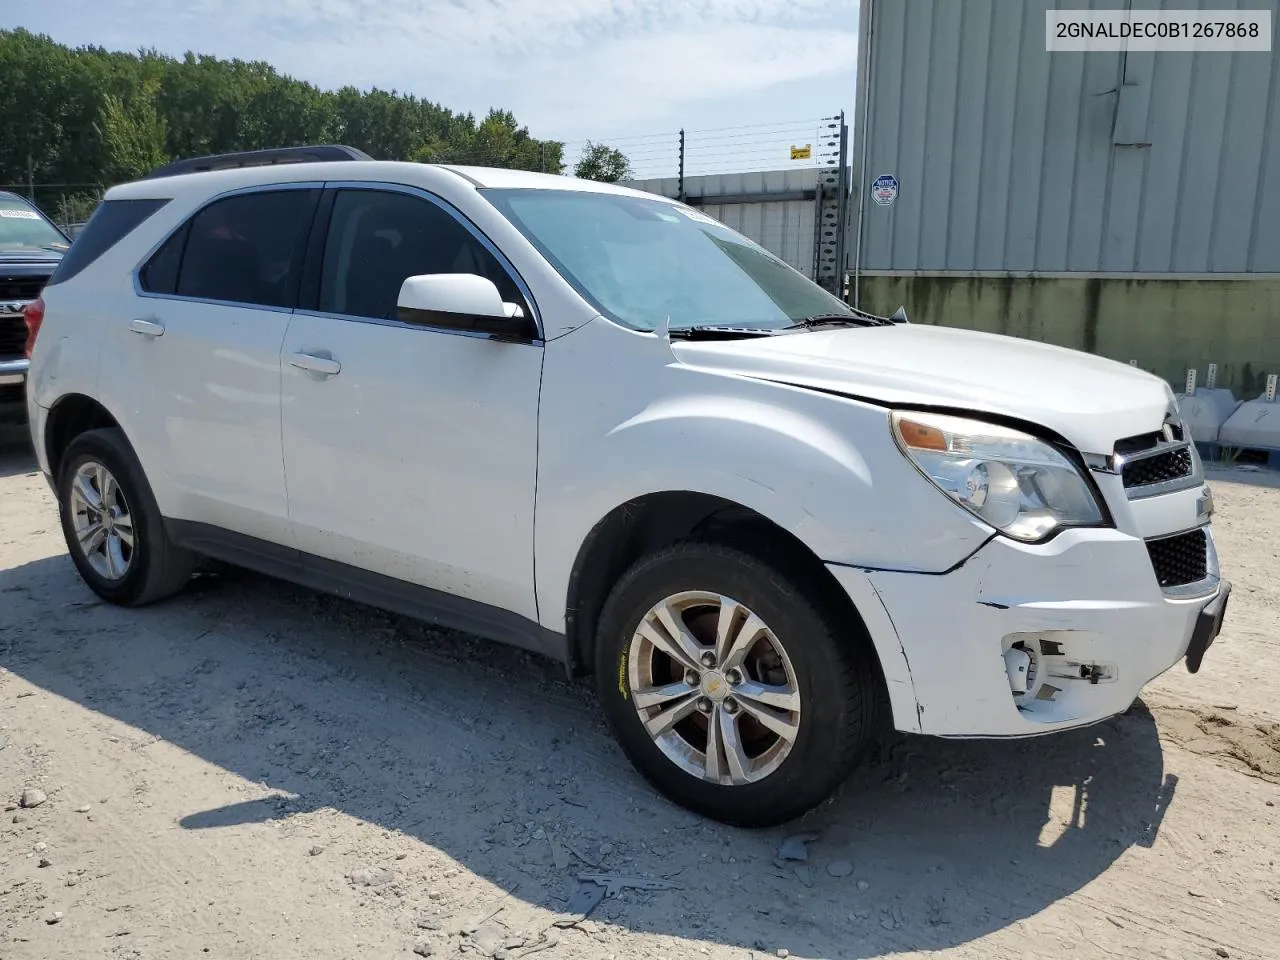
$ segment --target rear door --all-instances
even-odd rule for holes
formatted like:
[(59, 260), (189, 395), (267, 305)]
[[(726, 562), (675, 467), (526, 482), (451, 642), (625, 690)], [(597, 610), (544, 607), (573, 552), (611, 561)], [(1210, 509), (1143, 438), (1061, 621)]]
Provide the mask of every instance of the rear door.
[(203, 207), (176, 230), (138, 270), (133, 289), (105, 337), (100, 376), (104, 400), (126, 426), (166, 517), (212, 526), (291, 547), (280, 431), (280, 350), (297, 297), (307, 240), (321, 191), (315, 184), (288, 184), (223, 196)]

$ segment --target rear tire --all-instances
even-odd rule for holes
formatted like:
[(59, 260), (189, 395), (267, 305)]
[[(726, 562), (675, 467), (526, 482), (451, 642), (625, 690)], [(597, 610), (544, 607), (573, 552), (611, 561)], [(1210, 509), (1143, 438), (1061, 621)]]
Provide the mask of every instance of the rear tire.
[[(750, 828), (787, 822), (826, 800), (850, 773), (873, 730), (880, 683), (869, 640), (859, 623), (850, 623), (800, 576), (788, 574), (748, 552), (715, 544), (688, 541), (643, 557), (620, 578), (602, 610), (596, 653), (596, 684), (607, 719), (633, 765), (660, 792), (680, 805), (721, 822)], [(673, 642), (668, 623), (687, 628), (683, 646)]]
[(62, 530), (74, 565), (89, 587), (104, 601), (123, 606), (139, 606), (158, 601), (179, 592), (191, 578), (198, 556), (170, 542), (158, 506), (137, 458), (123, 433), (117, 427), (87, 431), (73, 439), (62, 458), (57, 487)]

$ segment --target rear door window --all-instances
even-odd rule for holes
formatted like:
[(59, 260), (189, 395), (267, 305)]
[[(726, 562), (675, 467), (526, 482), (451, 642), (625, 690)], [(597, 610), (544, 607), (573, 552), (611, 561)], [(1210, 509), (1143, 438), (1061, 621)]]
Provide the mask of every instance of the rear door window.
[(143, 267), (139, 273), (139, 278), (142, 289), (149, 293), (166, 294), (175, 294), (177, 287), (178, 277), (190, 224), (189, 222), (168, 238)]
[[(179, 255), (163, 246), (146, 268), (151, 281), (163, 287), (171, 270), (177, 269), (176, 295), (187, 297), (269, 307), (292, 309), (296, 305), (303, 260), (320, 189), (287, 189), (248, 193), (213, 202), (194, 216), (186, 229), (185, 245)], [(180, 266), (171, 262), (177, 256)]]

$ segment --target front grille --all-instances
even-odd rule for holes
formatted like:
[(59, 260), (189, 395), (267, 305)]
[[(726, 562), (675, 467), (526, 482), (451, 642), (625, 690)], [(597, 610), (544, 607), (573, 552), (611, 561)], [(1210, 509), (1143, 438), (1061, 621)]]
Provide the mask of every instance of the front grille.
[(1208, 574), (1207, 539), (1204, 529), (1198, 529), (1180, 535), (1147, 541), (1147, 548), (1158, 583), (1164, 589), (1192, 584), (1205, 579)]
[[(0, 307), (0, 357), (12, 357), (24, 355), (27, 334), (27, 329), (24, 317), (20, 314), (8, 312), (8, 306)], [(16, 277), (0, 275), (0, 304), (33, 301), (39, 296), (47, 281), (47, 277)]]
[(1126, 462), (1122, 467), (1122, 476), (1123, 484), (1126, 488), (1146, 486), (1180, 479), (1191, 475), (1193, 468), (1192, 456), (1189, 448), (1184, 446)]
[(23, 356), (28, 333), (25, 318), (21, 315), (0, 314), (0, 357)]
[(25, 300), (34, 300), (39, 296), (48, 279), (47, 277), (6, 277), (0, 276), (0, 301)]

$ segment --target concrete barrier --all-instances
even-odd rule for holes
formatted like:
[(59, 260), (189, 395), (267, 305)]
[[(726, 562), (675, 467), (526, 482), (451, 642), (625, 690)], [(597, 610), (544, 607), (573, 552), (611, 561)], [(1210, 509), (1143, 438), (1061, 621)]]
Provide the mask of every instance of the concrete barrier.
[(1218, 441), (1221, 429), (1241, 404), (1227, 388), (1198, 388), (1190, 397), (1184, 393), (1175, 394), (1184, 421), (1190, 431), (1192, 439), (1198, 443), (1212, 444)]
[(1220, 429), (1218, 443), (1224, 446), (1280, 451), (1280, 402), (1269, 401), (1265, 394), (1257, 399), (1242, 402)]

